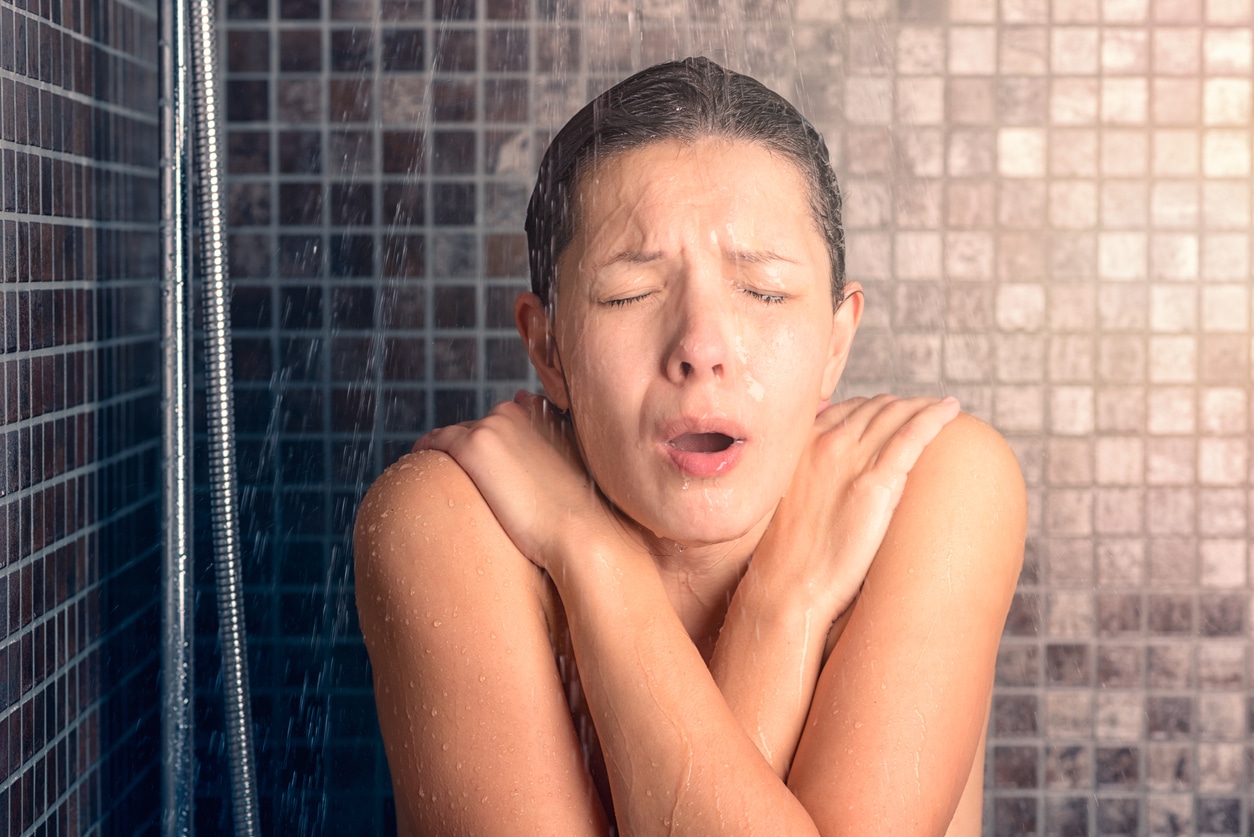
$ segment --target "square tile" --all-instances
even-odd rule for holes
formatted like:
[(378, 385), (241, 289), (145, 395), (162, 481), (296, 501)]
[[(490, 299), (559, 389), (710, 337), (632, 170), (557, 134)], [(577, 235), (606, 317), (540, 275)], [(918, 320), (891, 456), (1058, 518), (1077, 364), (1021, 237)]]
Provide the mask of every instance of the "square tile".
[(1096, 696), (1095, 734), (1100, 739), (1116, 741), (1134, 741), (1140, 739), (1142, 735), (1144, 715), (1143, 698), (1135, 692), (1121, 692), (1099, 691)]
[(1045, 787), (1053, 789), (1087, 789), (1092, 785), (1092, 752), (1090, 748), (1082, 745), (1057, 745), (1045, 747)]
[(952, 26), (949, 31), (949, 52), (948, 71), (954, 75), (993, 75), (996, 69), (996, 29), (988, 26)]
[(1153, 154), (1153, 174), (1161, 176), (1195, 177), (1200, 171), (1200, 133), (1194, 130), (1182, 129), (1165, 129), (1154, 131), (1152, 136)]
[(1154, 27), (1151, 44), (1153, 67), (1157, 75), (1195, 75), (1200, 71), (1202, 50), (1201, 35), (1197, 28), (1175, 27)]
[[(1251, 29), (1247, 26), (1228, 28), (1208, 28), (1203, 36), (1202, 51), (1204, 58), (1204, 69), (1207, 74), (1221, 74), (1248, 75), (1252, 67), (1252, 37)], [(1223, 0), (1211, 0), (1216, 3)]]
[[(1167, 589), (1187, 587), (1195, 583), (1195, 571), (1197, 560), (1197, 542), (1194, 538), (1166, 536), (1150, 540), (1150, 584), (1156, 587)], [(1175, 601), (1168, 607), (1177, 609), (1184, 608), (1184, 618), (1190, 619), (1191, 606), (1186, 602)], [(1176, 620), (1178, 616), (1169, 613), (1159, 619)], [(1166, 631), (1174, 630), (1167, 626)], [(1186, 623), (1191, 626), (1191, 620)]]
[(1048, 797), (1045, 801), (1045, 813), (1046, 833), (1060, 837), (1085, 837), (1089, 834), (1088, 825), (1090, 810), (1090, 799), (1083, 797)]
[(1150, 688), (1169, 688), (1180, 689), (1189, 688), (1192, 684), (1192, 660), (1189, 646), (1181, 645), (1153, 645), (1147, 649), (1147, 683)]
[[(1198, 697), (1198, 734), (1201, 740), (1239, 742), (1246, 736), (1244, 694), (1234, 692), (1226, 693), (1206, 692)], [(1238, 780), (1241, 771), (1243, 754), (1240, 744), (1230, 747), (1214, 748), (1223, 755), (1213, 757), (1225, 763), (1224, 772), (1231, 777), (1234, 766)], [(1205, 781), (1205, 763), (1199, 748), (1199, 778)], [(1226, 789), (1235, 789), (1235, 785), (1230, 788), (1213, 786), (1205, 788), (1209, 790)]]
[(1152, 743), (1146, 746), (1146, 761), (1147, 767), (1146, 786), (1153, 791), (1183, 791), (1192, 789), (1194, 774), (1194, 761), (1191, 747), (1187, 744), (1167, 743)]
[(896, 45), (897, 67), (898, 72), (903, 75), (940, 75), (944, 70), (945, 42), (943, 29), (936, 27), (912, 26), (902, 26), (897, 35)]
[(1049, 605), (1047, 614), (1050, 637), (1069, 638), (1081, 638), (1093, 636), (1094, 623), (1094, 595), (1088, 592), (1059, 590), (1049, 593), (1048, 598)]
[(1149, 89), (1145, 79), (1108, 77), (1101, 80), (1101, 120), (1108, 124), (1141, 125), (1146, 123), (1148, 113)]
[(1097, 582), (1102, 585), (1139, 585), (1144, 583), (1146, 570), (1146, 554), (1144, 541), (1139, 538), (1103, 538), (1098, 541), (1096, 550), (1097, 560)]
[(1196, 79), (1186, 78), (1158, 77), (1154, 79), (1152, 90), (1153, 121), (1156, 125), (1177, 127), (1181, 129), (1196, 128), (1201, 119), (1201, 87)]
[[(1187, 596), (1172, 594), (1157, 594), (1149, 596), (1148, 627), (1152, 634), (1172, 634), (1187, 635), (1192, 630), (1192, 605)], [(1180, 650), (1173, 647), (1171, 653), (1175, 654)], [(1151, 653), (1151, 670), (1153, 670), (1153, 653)]]
[(1139, 749), (1132, 747), (1097, 747), (1095, 751), (1095, 783), (1098, 789), (1134, 789), (1139, 783)]
[(1180, 837), (1196, 832), (1193, 816), (1193, 796), (1185, 794), (1150, 795), (1147, 801), (1147, 814), (1149, 833), (1153, 837)]
[[(1044, 723), (1045, 735), (1051, 739), (1089, 739), (1094, 733), (1094, 693), (1090, 690), (1047, 690), (1044, 697), (1045, 705), (1045, 718)], [(1083, 749), (1072, 755), (1071, 760), (1076, 762), (1085, 757)], [(1087, 759), (1074, 767), (1087, 771)], [(1064, 784), (1059, 786), (1072, 787)], [(1059, 781), (1069, 781), (1065, 778)]]
[(1038, 784), (1040, 752), (1038, 748), (1027, 746), (996, 746), (992, 748), (993, 776), (993, 787), (998, 788), (1035, 788)]
[(1050, 120), (1052, 125), (1073, 126), (1083, 126), (1092, 125), (1098, 122), (1100, 89), (1097, 80), (1090, 78), (1078, 78), (1054, 77), (1051, 82), (1050, 101)]
[(1050, 29), (1050, 46), (1051, 68), (1055, 75), (1096, 75), (1100, 65), (1099, 30), (1094, 27), (1067, 26)]
[(1029, 695), (996, 695), (993, 700), (992, 716), (991, 720), (993, 735), (1000, 737), (1033, 736), (1037, 735), (1037, 697)]
[(1248, 414), (1247, 395), (1245, 390), (1237, 387), (1214, 387), (1202, 389), (1199, 407), (1202, 432), (1208, 434), (1242, 434), (1248, 426)]
[(1140, 833), (1140, 808), (1135, 799), (1123, 798), (1103, 798), (1097, 800), (1097, 833), (1104, 834), (1133, 834)]
[(1149, 54), (1148, 31), (1138, 27), (1108, 27), (1102, 30), (1101, 47), (1101, 68), (1105, 75), (1140, 75), (1146, 73), (1149, 65)]
[(1056, 177), (1092, 177), (1098, 173), (1097, 158), (1097, 131), (1086, 128), (1058, 128), (1051, 130), (1049, 173)]
[(1138, 646), (1103, 645), (1098, 649), (1097, 668), (1097, 685), (1105, 689), (1136, 689), (1144, 686), (1144, 650)]

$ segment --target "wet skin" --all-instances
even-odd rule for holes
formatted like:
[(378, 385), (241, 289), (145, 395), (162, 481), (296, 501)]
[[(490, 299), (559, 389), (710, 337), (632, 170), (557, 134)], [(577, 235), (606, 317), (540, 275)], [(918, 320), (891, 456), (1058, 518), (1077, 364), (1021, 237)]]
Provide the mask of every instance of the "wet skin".
[(574, 431), (533, 395), (499, 406), (481, 421), (435, 430), (373, 486), (360, 511), (355, 538), (359, 606), (403, 832), (495, 834), (506, 821), (516, 833), (602, 834), (607, 820), (584, 762), (550, 643), (552, 626), (566, 624), (587, 709), (605, 754), (612, 810), (623, 833), (978, 834), (982, 738), (997, 642), (1022, 557), (1023, 488), (1013, 457), (995, 432), (936, 399), (859, 399), (828, 407), (861, 313), (859, 290), (833, 311), (827, 257), (796, 169), (758, 145), (709, 139), (687, 144), (661, 142), (603, 160), (580, 184), (577, 234), (560, 259), (554, 322), (536, 297), (523, 294), (516, 311), (519, 329), (550, 400), (573, 415)]
[[(596, 484), (628, 516), (664, 542), (750, 552), (762, 525), (788, 487), (817, 412), (834, 390), (856, 319), (838, 324), (832, 308), (830, 260), (805, 198), (805, 185), (795, 166), (759, 145), (710, 139), (693, 144), (661, 142), (603, 161), (580, 182), (577, 235), (559, 260), (555, 331), (559, 377), (540, 371), (549, 396), (574, 416), (581, 449)], [(690, 551), (684, 561), (691, 565), (698, 557)]]

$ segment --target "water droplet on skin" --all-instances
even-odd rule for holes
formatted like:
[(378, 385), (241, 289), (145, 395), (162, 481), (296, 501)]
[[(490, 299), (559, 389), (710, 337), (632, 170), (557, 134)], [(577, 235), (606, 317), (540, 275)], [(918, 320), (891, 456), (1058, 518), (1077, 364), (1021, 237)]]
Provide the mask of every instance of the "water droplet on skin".
[(766, 396), (766, 388), (761, 385), (755, 378), (746, 371), (745, 376), (745, 383), (750, 386), (747, 389), (750, 398), (754, 399), (756, 403), (761, 403), (762, 398)]
[(450, 508), (454, 508), (455, 506), (455, 502), (454, 500), (450, 498), (448, 502), (448, 504)]
[(432, 626), (437, 628), (441, 626), (442, 625), (442, 621), (437, 619), (432, 622)]
[(446, 741), (442, 746), (442, 750), (447, 752), (450, 748), (450, 744)]

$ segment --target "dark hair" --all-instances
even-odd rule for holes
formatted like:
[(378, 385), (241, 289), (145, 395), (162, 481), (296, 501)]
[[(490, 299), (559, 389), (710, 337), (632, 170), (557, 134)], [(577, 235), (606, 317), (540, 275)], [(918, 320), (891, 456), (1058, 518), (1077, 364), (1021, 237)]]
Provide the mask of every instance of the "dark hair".
[(576, 219), (573, 203), (578, 181), (590, 165), (614, 154), (672, 138), (685, 141), (716, 137), (754, 142), (786, 157), (797, 166), (807, 185), (812, 214), (827, 244), (831, 265), (832, 306), (843, 301), (845, 245), (841, 223), (841, 197), (826, 145), (817, 130), (786, 100), (753, 78), (726, 69), (704, 57), (661, 63), (637, 73), (600, 94), (571, 118), (552, 140), (542, 160), (526, 217), (532, 290), (548, 307), (551, 303), (557, 261), (574, 236)]

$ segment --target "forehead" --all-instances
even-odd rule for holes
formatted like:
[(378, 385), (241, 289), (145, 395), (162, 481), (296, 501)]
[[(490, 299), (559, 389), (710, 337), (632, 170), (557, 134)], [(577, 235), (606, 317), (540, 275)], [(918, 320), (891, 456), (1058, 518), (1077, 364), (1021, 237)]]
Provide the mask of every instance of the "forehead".
[(808, 184), (797, 162), (757, 142), (707, 136), (693, 141), (662, 140), (637, 148), (615, 152), (587, 166), (577, 179), (571, 208), (574, 239), (584, 248), (621, 235), (658, 234), (692, 222), (724, 226), (738, 235), (776, 235), (821, 234), (812, 212)]

